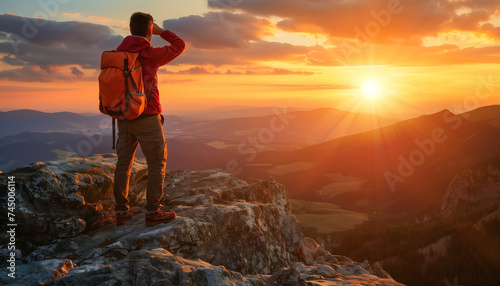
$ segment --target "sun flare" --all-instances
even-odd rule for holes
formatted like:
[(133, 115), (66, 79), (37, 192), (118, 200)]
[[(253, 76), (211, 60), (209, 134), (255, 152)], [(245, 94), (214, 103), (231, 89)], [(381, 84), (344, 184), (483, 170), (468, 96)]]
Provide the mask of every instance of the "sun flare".
[(362, 88), (364, 96), (370, 98), (374, 98), (378, 96), (380, 92), (378, 87), (376, 83), (372, 80), (368, 80), (363, 84)]

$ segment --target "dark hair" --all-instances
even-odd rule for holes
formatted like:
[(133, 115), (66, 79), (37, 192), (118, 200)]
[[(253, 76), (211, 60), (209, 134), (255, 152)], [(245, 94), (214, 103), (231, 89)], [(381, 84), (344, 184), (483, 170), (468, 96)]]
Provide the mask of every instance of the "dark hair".
[(146, 37), (148, 33), (153, 21), (153, 17), (149, 14), (141, 12), (136, 12), (131, 15), (131, 16), (129, 25), (131, 34), (134, 35)]

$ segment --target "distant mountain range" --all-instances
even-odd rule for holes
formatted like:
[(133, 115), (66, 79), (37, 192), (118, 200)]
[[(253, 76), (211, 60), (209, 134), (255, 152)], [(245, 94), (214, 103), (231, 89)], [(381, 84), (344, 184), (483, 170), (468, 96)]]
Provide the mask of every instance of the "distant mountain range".
[(484, 106), (462, 114), (463, 117), (470, 121), (474, 122), (483, 121), (491, 125), (498, 127), (500, 127), (500, 105), (493, 105), (491, 106)]
[(87, 116), (68, 112), (48, 113), (32, 110), (16, 110), (14, 111), (0, 112), (0, 137), (10, 136), (22, 133), (27, 131), (32, 132), (58, 132), (77, 133), (85, 130), (99, 127), (101, 121), (107, 117), (103, 115)]
[(234, 140), (238, 143), (253, 137), (263, 145), (267, 145), (279, 142), (284, 143), (297, 143), (308, 145), (320, 143), (335, 138), (378, 128), (392, 124), (398, 121), (392, 119), (384, 118), (372, 115), (353, 113), (330, 108), (324, 108), (305, 111), (297, 111), (291, 112), (285, 108), (274, 108), (271, 115), (255, 117), (246, 117), (225, 119), (201, 122), (195, 122), (185, 125), (184, 133), (191, 136), (195, 135), (227, 140)]
[[(5, 171), (32, 163), (37, 162), (43, 162), (58, 159), (64, 159), (73, 156), (85, 157), (96, 154), (116, 153), (112, 148), (112, 138), (109, 134), (105, 136), (101, 135), (88, 136), (79, 134), (75, 134), (52, 132), (48, 133), (32, 132), (24, 132), (22, 134), (0, 138), (0, 170)], [(168, 156), (168, 169), (183, 169), (202, 170), (224, 166), (227, 162), (233, 158), (228, 151), (214, 148), (202, 143), (185, 142), (174, 138), (167, 140)], [(138, 148), (136, 154), (137, 158), (145, 158), (140, 148)]]
[[(258, 117), (263, 116), (272, 115), (274, 107), (245, 106), (239, 105), (235, 105), (233, 106), (226, 106), (214, 108), (207, 110), (203, 111), (199, 111), (183, 112), (175, 113), (183, 118), (187, 119), (191, 121), (198, 121), (213, 120), (234, 118), (251, 117)], [(306, 111), (311, 109), (306, 108), (288, 107), (285, 109), (289, 112), (302, 111)]]
[[(0, 112), (0, 138), (7, 136), (17, 135), (26, 132), (61, 132), (73, 134), (94, 133), (98, 132), (107, 135), (111, 134), (111, 118), (103, 114), (85, 115), (68, 112), (47, 113), (34, 110), (13, 110), (15, 111)], [(184, 121), (180, 118), (176, 116), (165, 116), (170, 128), (175, 128)]]
[[(370, 211), (381, 208), (398, 211), (411, 207), (424, 207), (439, 203), (454, 175), (465, 169), (500, 157), (500, 129), (495, 126), (500, 119), (499, 105), (479, 108), (461, 115), (456, 115), (447, 110), (399, 122), (366, 114), (356, 114), (329, 108), (290, 112), (285, 109), (271, 108), (272, 115), (200, 121), (190, 121), (174, 115), (165, 116), (165, 133), (167, 137), (169, 169), (195, 169), (218, 168), (229, 169), (245, 179), (274, 177), (286, 186), (291, 197), (309, 200), (330, 201), (348, 208), (360, 211)], [(82, 156), (105, 153), (111, 153), (110, 118), (104, 115), (86, 116), (70, 113), (48, 113), (26, 110), (0, 112), (2, 135), (23, 131), (19, 134), (0, 137), (0, 170), (5, 171), (34, 162), (51, 160), (75, 155)], [(137, 157), (143, 157), (139, 147)]]
[[(263, 109), (252, 109), (252, 112), (266, 114), (265, 116), (196, 121), (184, 119), (174, 115), (165, 116), (164, 130), (169, 144), (169, 167), (197, 169), (202, 167), (211, 168), (215, 167), (226, 168), (226, 163), (244, 156), (240, 149), (253, 141), (265, 150), (292, 150), (334, 138), (363, 131), (390, 124), (393, 120), (362, 114), (356, 114), (334, 109), (321, 109), (290, 112), (286, 109), (265, 108)], [(114, 152), (111, 148), (111, 119), (104, 115), (83, 115), (66, 112), (48, 113), (31, 110), (19, 110), (0, 113), (0, 170), (5, 171), (33, 162), (50, 160), (73, 155), (86, 156), (93, 154)], [(138, 151), (138, 157), (143, 155)], [(248, 113), (243, 110), (242, 114)], [(181, 160), (175, 158), (186, 158)]]

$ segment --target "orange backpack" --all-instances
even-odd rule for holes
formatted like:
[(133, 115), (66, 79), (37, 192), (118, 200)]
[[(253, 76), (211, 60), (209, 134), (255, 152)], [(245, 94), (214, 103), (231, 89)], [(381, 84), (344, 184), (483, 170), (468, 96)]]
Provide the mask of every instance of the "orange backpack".
[(101, 71), (99, 77), (99, 108), (101, 112), (110, 116), (115, 119), (126, 120), (133, 120), (140, 116), (146, 108), (147, 104), (147, 98), (144, 92), (144, 88), (142, 74), (142, 62), (138, 53), (112, 50), (103, 52), (101, 58)]
[(101, 58), (101, 71), (98, 78), (99, 84), (99, 111), (113, 118), (112, 123), (113, 149), (115, 149), (116, 119), (125, 120), (133, 120), (140, 116), (145, 110), (147, 106), (147, 97), (144, 93), (144, 88), (142, 74), (142, 62), (139, 53), (112, 50), (103, 52)]

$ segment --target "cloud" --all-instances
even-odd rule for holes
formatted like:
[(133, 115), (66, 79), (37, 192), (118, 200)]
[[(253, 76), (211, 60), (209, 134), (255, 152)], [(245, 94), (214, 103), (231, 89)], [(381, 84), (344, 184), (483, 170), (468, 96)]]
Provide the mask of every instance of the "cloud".
[[(224, 12), (212, 12), (199, 16), (190, 16), (164, 21), (163, 28), (172, 30), (188, 43), (187, 48), (181, 57), (175, 60), (174, 64), (201, 66), (210, 65), (218, 67), (225, 65), (246, 65), (264, 61), (282, 61), (304, 63), (308, 53), (319, 48), (279, 42), (266, 41), (261, 38), (272, 34), (273, 24), (269, 21), (249, 15)], [(153, 44), (157, 44), (157, 39), (153, 39)]]
[[(218, 10), (199, 15), (194, 15), (163, 21), (164, 28), (174, 31), (188, 43), (186, 51), (172, 63), (182, 65), (180, 73), (192, 75), (215, 74), (226, 74), (309, 75), (314, 73), (302, 70), (272, 69), (265, 62), (284, 62), (291, 64), (317, 66), (365, 65), (370, 64), (421, 65), (456, 64), (496, 62), (500, 55), (499, 46), (466, 48), (450, 44), (425, 48), (429, 36), (444, 38), (445, 33), (457, 31), (468, 31), (467, 35), (500, 39), (500, 28), (490, 19), (500, 14), (500, 1), (496, 0), (412, 0), (351, 0), (347, 1), (321, 0), (254, 0), (250, 1), (218, 0), (208, 0), (208, 7)], [(87, 79), (92, 76), (88, 69), (98, 70), (101, 51), (115, 49), (124, 37), (115, 34), (109, 26), (86, 22), (68, 21), (55, 21), (4, 14), (0, 16), (0, 62), (12, 69), (0, 71), (0, 78), (22, 81), (41, 81)], [(309, 46), (269, 40), (279, 29), (290, 32), (327, 35), (329, 42), (322, 45)], [(114, 21), (103, 17), (89, 16), (94, 20), (110, 23)], [(65, 17), (82, 18), (79, 13), (63, 13)], [(156, 46), (166, 44), (156, 36), (152, 43)], [(126, 22), (115, 22), (121, 29), (126, 29)]]
[(287, 43), (264, 41), (262, 40), (249, 43), (247, 47), (239, 49), (223, 50), (211, 50), (188, 48), (184, 54), (176, 60), (176, 64), (199, 65), (212, 65), (216, 66), (229, 65), (242, 65), (255, 64), (256, 62), (271, 61), (281, 61), (295, 63), (305, 63), (307, 56), (310, 52), (321, 48), (316, 46), (311, 47), (307, 46), (294, 45)]
[(226, 71), (226, 74), (239, 75), (311, 75), (315, 74), (315, 73), (307, 71), (294, 71), (286, 69), (278, 68), (273, 68), (275, 69), (257, 70), (259, 71), (252, 70), (248, 70), (244, 72), (229, 70)]
[(161, 68), (160, 73), (167, 74), (177, 74), (200, 75), (210, 74), (215, 75), (273, 75), (293, 75), (291, 74), (300, 75), (312, 75), (316, 73), (305, 71), (293, 71), (285, 69), (278, 68), (261, 70), (255, 71), (257, 70), (235, 71), (236, 70), (227, 69), (226, 72), (216, 71), (211, 71), (203, 67), (197, 66), (199, 67), (193, 67), (188, 69), (175, 72), (165, 70)]
[(422, 61), (415, 61), (415, 64), (421, 63), (428, 65), (432, 65), (436, 63), (443, 64), (460, 64), (483, 63), (497, 63), (500, 56), (500, 45), (483, 47), (470, 47), (462, 49), (458, 48), (452, 48), (445, 46), (436, 47), (436, 49), (426, 48), (428, 49), (420, 49), (416, 55), (417, 60), (419, 57)]
[(79, 13), (60, 13), (64, 16), (71, 18), (80, 18), (81, 16), (81, 14)]
[[(208, 0), (208, 6), (212, 8), (249, 13), (256, 16), (267, 17), (276, 16), (284, 19), (276, 25), (285, 31), (294, 32), (321, 33), (326, 35), (332, 39), (354, 39), (360, 37), (360, 31), (372, 35), (370, 41), (378, 43), (401, 43), (415, 45), (419, 45), (423, 42), (417, 39), (428, 36), (435, 36), (441, 32), (449, 29), (481, 31), (479, 24), (484, 21), (492, 18), (498, 10), (500, 1), (494, 0), (475, 0), (459, 1), (437, 0), (421, 0), (417, 1), (405, 0), (361, 0), (339, 1), (297, 0), (259, 0), (234, 2), (229, 0)], [(459, 15), (455, 12), (460, 8), (466, 8), (471, 11), (465, 15)]]
[(60, 22), (36, 18), (29, 18), (8, 14), (0, 15), (0, 31), (11, 34), (13, 34), (19, 38), (25, 39), (31, 43), (41, 45), (52, 45), (65, 44), (73, 46), (85, 46), (89, 47), (98, 46), (102, 46), (103, 42), (113, 35), (112, 30), (107, 26), (90, 23), (73, 21), (65, 22)]
[[(258, 16), (277, 16), (285, 19), (277, 25), (283, 30), (295, 32), (324, 33), (331, 37), (355, 38), (358, 29), (364, 30), (370, 22), (380, 20), (378, 25), (382, 28), (380, 37), (388, 36), (393, 37), (406, 37), (410, 34), (417, 35), (429, 34), (439, 30), (442, 23), (448, 20), (447, 14), (452, 10), (442, 3), (449, 3), (445, 0), (421, 1), (375, 0), (330, 1), (301, 0), (256, 0), (252, 1), (242, 1), (238, 6), (223, 6), (227, 9), (244, 11)], [(209, 7), (218, 7), (229, 2), (222, 0), (208, 0)]]
[[(12, 79), (19, 79), (22, 74), (26, 74), (26, 79), (34, 80), (34, 74), (48, 73), (41, 77), (40, 81), (46, 81), (53, 75), (55, 80), (61, 80), (53, 71), (62, 68), (68, 71), (67, 79), (80, 78), (81, 68), (98, 70), (101, 51), (117, 48), (123, 37), (114, 34), (112, 30), (107, 26), (92, 23), (71, 21), (60, 22), (34, 18), (29, 18), (8, 14), (0, 15), (0, 36), (8, 40), (0, 42), (0, 60), (8, 65), (20, 67), (12, 70), (13, 76), (8, 76), (5, 72), (3, 76)], [(205, 73), (203, 66), (242, 65), (254, 64), (263, 61), (284, 61), (302, 63), (306, 57), (308, 53), (318, 48), (262, 40), (262, 37), (272, 35), (274, 24), (268, 20), (259, 18), (248, 14), (238, 14), (227, 12), (210, 12), (200, 16), (194, 15), (165, 21), (164, 26), (178, 33), (188, 44), (188, 50), (172, 64), (182, 64), (201, 67), (185, 71), (189, 74), (201, 74)], [(166, 44), (159, 39), (155, 39), (152, 44)]]
[(275, 68), (274, 70), (268, 74), (277, 75), (289, 75), (293, 74), (300, 75), (311, 75), (315, 74), (313, 72), (301, 71), (292, 71), (284, 69), (279, 68)]
[(241, 84), (239, 85), (250, 86), (257, 86), (274, 87), (278, 87), (282, 90), (286, 90), (295, 91), (299, 90), (303, 91), (314, 90), (342, 90), (359, 89), (359, 86), (351, 85), (329, 85), (307, 84), (256, 84), (251, 83), (247, 84)]
[(215, 66), (230, 65), (246, 65), (266, 61), (281, 61), (301, 63), (305, 63), (308, 54), (320, 47), (294, 45), (287, 43), (267, 41), (262, 38), (271, 36), (276, 29), (275, 25), (269, 20), (248, 14), (223, 11), (221, 12), (211, 12), (201, 15), (194, 15), (163, 21), (163, 27), (173, 31), (188, 43), (188, 47), (182, 56), (175, 60), (175, 64), (180, 64), (200, 66), (211, 65)]
[(273, 26), (271, 22), (265, 19), (261, 19), (247, 14), (235, 14), (227, 12), (210, 12), (201, 16), (193, 15), (176, 19), (167, 20), (163, 22), (163, 28), (173, 30), (186, 41), (190, 43), (192, 47), (211, 50), (232, 48), (233, 49), (247, 48), (252, 41), (258, 41), (264, 36), (271, 35), (271, 29)]
[(349, 66), (366, 65), (416, 66), (454, 65), (459, 64), (489, 63), (493, 63), (497, 62), (500, 55), (500, 45), (494, 46), (461, 48), (457, 45), (443, 44), (445, 45), (426, 47), (388, 45), (372, 45), (366, 49), (356, 49), (354, 44), (352, 46), (338, 47), (321, 50), (311, 53), (309, 59), (312, 65), (316, 65), (331, 66), (340, 64)]
[(213, 74), (217, 72), (211, 72), (205, 68), (203, 67), (193, 67), (188, 69), (175, 72), (173, 72), (163, 69), (160, 70), (160, 73), (167, 74), (187, 74), (194, 75), (209, 74)]
[(212, 65), (216, 66), (227, 65), (243, 65), (252, 64), (258, 61), (293, 61), (302, 62), (308, 53), (316, 48), (285, 43), (266, 41), (261, 38), (271, 35), (274, 26), (270, 21), (246, 14), (238, 14), (226, 12), (210, 12), (200, 16), (191, 16), (163, 21), (164, 28), (172, 30), (188, 43), (188, 47), (181, 58), (176, 59), (175, 64), (198, 65)]
[(26, 66), (21, 68), (0, 71), (0, 79), (5, 79), (10, 81), (29, 82), (50, 82), (56, 80), (62, 80), (66, 81), (72, 79), (67, 75), (58, 73), (53, 70), (47, 71), (48, 70), (43, 70), (37, 67), (30, 66)]
[(278, 68), (273, 68), (275, 69), (270, 69), (262, 71), (262, 70), (257, 71), (253, 70), (248, 70), (244, 72), (230, 70), (227, 70), (225, 74), (230, 75), (307, 75), (312, 75), (316, 74), (314, 72), (304, 71), (294, 71), (286, 69)]
[[(75, 88), (71, 88), (67, 86), (65, 87), (46, 87), (38, 86), (16, 85), (0, 85), (0, 90), (1, 90), (6, 93), (15, 93), (13, 92), (28, 94), (33, 94), (33, 92), (48, 91), (53, 91), (51, 92), (58, 91), (71, 91), (77, 89)], [(23, 96), (21, 95), (17, 95), (16, 93), (16, 96)], [(8, 96), (12, 96), (10, 95), (5, 95)], [(2, 95), (4, 94), (0, 94), (0, 96)], [(2, 73), (1, 70), (0, 73)]]
[(489, 23), (488, 23), (481, 25), (481, 30), (486, 33), (496, 38), (500, 38), (500, 27), (497, 27)]
[(84, 75), (85, 74), (76, 67), (71, 67), (70, 70), (71, 68), (71, 73), (75, 78), (79, 79), (83, 79)]
[(89, 16), (89, 18), (94, 19), (101, 22), (111, 23), (116, 22), (112, 20), (107, 18), (95, 16)]
[[(80, 74), (74, 69), (65, 77), (49, 72), (61, 67), (71, 65), (78, 65), (84, 68), (98, 69), (101, 51), (113, 49), (120, 43), (123, 37), (115, 35), (109, 27), (92, 23), (80, 22), (60, 22), (34, 18), (28, 18), (4, 13), (0, 18), (0, 33), (6, 34), (7, 41), (0, 42), (0, 54), (4, 54), (1, 61), (12, 66), (21, 66), (22, 68), (3, 72), (3, 77), (23, 81), (46, 81), (52, 78), (56, 80), (63, 79), (67, 80), (75, 77), (79, 78)], [(35, 80), (35, 74), (40, 76), (40, 80)], [(25, 80), (19, 77), (25, 73)], [(11, 71), (12, 76), (5, 75)], [(43, 75), (44, 71), (48, 74)]]
[(461, 15), (457, 15), (452, 19), (453, 25), (456, 29), (467, 31), (471, 31), (476, 30), (481, 27), (479, 24), (490, 19), (492, 15), (491, 16), (490, 12), (484, 9), (477, 9), (470, 12)]

